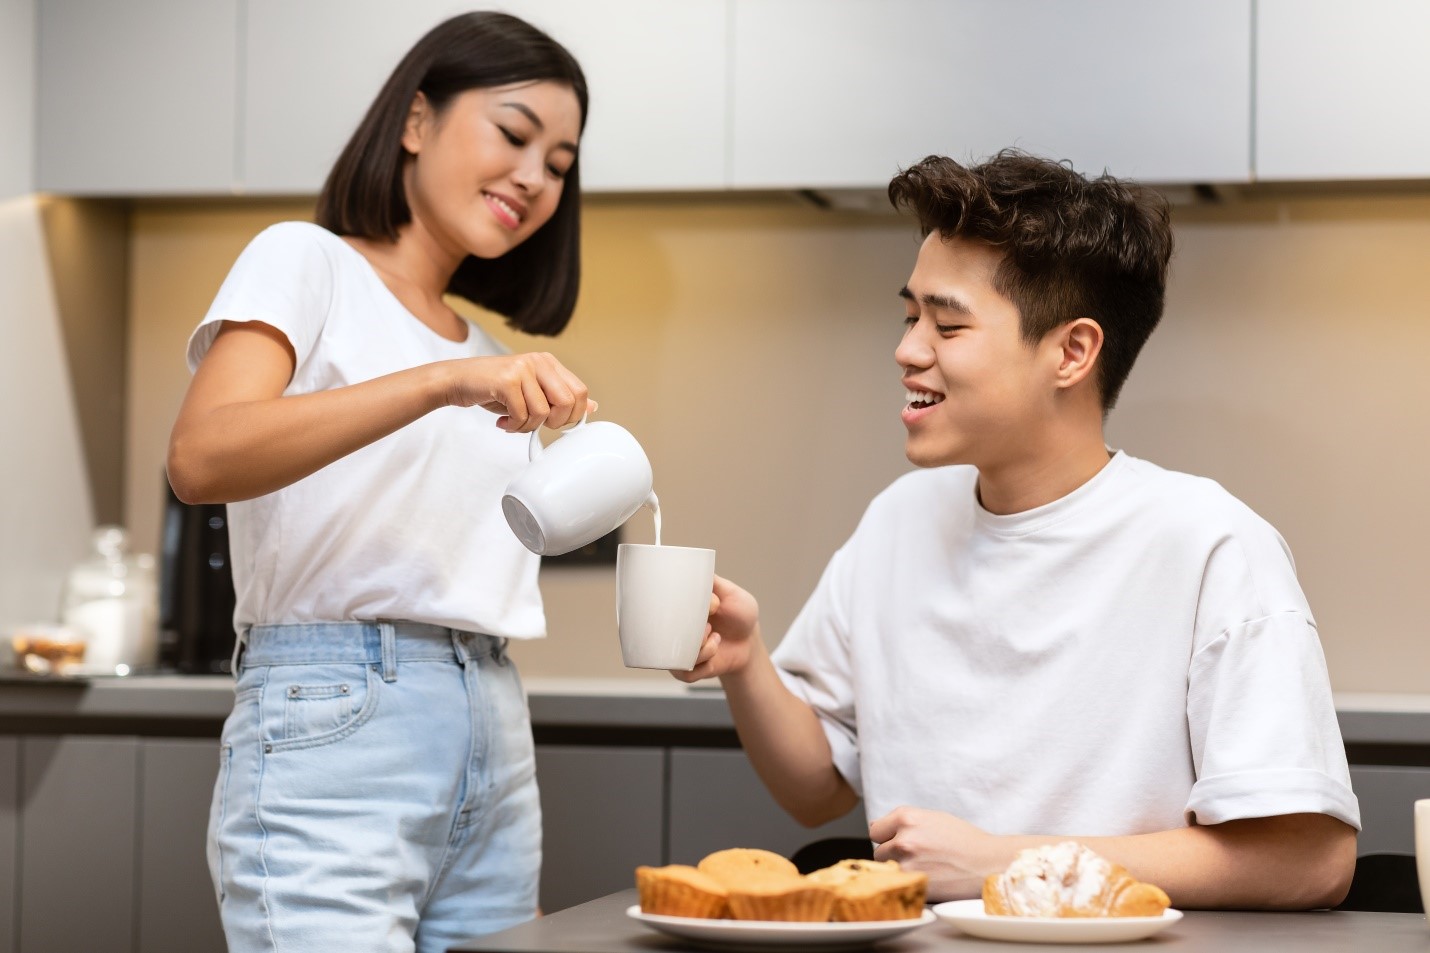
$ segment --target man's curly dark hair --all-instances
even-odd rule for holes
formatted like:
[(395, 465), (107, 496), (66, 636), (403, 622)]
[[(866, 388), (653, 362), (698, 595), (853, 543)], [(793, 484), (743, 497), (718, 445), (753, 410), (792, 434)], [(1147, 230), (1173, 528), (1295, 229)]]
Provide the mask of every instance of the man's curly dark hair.
[(1112, 408), (1140, 350), (1160, 320), (1173, 241), (1168, 203), (1151, 189), (1106, 174), (1091, 180), (1060, 163), (1009, 149), (980, 164), (966, 167), (946, 157), (931, 156), (898, 174), (887, 187), (891, 203), (916, 215), (925, 236), (936, 230), (945, 239), (957, 237), (983, 242), (1004, 253), (993, 280), (995, 288), (1019, 308), (1023, 338), (1032, 344), (1056, 327), (1082, 316), (1098, 321), (1104, 336), (1097, 380), (1104, 413)]

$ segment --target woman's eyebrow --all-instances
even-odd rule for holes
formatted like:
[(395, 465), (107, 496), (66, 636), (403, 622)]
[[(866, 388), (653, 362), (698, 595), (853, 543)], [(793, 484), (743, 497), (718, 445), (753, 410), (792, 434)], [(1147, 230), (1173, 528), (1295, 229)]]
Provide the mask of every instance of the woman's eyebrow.
[[(514, 109), (521, 113), (535, 126), (538, 131), (545, 131), (545, 125), (536, 113), (526, 104), (518, 102), (502, 102), (501, 106)], [(568, 141), (558, 142), (555, 147), (565, 149), (575, 154), (577, 150), (576, 144)]]

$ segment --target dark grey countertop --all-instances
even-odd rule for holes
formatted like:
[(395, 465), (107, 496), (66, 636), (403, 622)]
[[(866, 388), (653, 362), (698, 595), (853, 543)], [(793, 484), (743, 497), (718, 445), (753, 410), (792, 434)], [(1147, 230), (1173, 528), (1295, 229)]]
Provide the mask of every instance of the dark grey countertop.
[[(149, 722), (222, 720), (232, 703), (232, 679), (224, 676), (142, 675), (82, 680), (0, 678), (0, 719), (38, 718), (91, 719), (137, 719)], [(730, 730), (733, 726), (722, 693), (716, 688), (692, 688), (674, 680), (539, 678), (525, 680), (535, 726), (579, 726), (587, 728)], [(1430, 694), (1341, 693), (1335, 696), (1341, 727), (1346, 744), (1397, 745), (1430, 745)]]
[[(1139, 943), (1078, 945), (1079, 950), (1126, 951), (1134, 947), (1164, 949), (1196, 953), (1339, 953), (1346, 951), (1374, 951), (1378, 953), (1423, 953), (1430, 948), (1430, 929), (1423, 914), (1324, 911), (1305, 913), (1191, 912), (1160, 934)], [(693, 949), (681, 941), (655, 933), (625, 915), (627, 907), (638, 902), (635, 890), (627, 890), (526, 923), (520, 926), (459, 944), (451, 950), (493, 953), (647, 953)], [(1011, 953), (1050, 949), (1045, 945), (974, 939), (942, 920), (874, 947), (884, 953)]]

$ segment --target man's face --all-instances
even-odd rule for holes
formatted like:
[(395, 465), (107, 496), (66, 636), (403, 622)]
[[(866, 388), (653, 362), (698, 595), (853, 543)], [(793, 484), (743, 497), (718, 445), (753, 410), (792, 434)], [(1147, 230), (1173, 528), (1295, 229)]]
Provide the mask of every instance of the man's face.
[(902, 294), (906, 305), (906, 331), (894, 354), (910, 397), (901, 415), (907, 429), (906, 454), (911, 463), (926, 467), (963, 463), (985, 468), (1006, 464), (1038, 443), (1038, 428), (1046, 418), (1045, 348), (1025, 343), (1020, 334), (1018, 308), (994, 288), (993, 278), (1002, 255), (991, 246), (961, 238), (945, 240), (935, 230), (923, 242), (912, 274)]

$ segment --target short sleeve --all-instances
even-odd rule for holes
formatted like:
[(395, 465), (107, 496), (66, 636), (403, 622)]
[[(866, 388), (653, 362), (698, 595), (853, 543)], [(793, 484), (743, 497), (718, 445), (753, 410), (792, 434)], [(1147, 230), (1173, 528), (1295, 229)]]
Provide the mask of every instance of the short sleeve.
[[(1187, 715), (1196, 779), (1185, 810), (1199, 824), (1296, 813), (1319, 813), (1334, 816), (1359, 830), (1360, 819), (1332, 697), (1326, 665), (1313, 619), (1301, 609), (1289, 606), (1230, 625), (1196, 649), (1189, 668)], [(1279, 568), (1260, 563), (1239, 546), (1227, 546), (1214, 558), (1203, 599), (1216, 600), (1218, 587), (1244, 592), (1247, 579), (1262, 579)], [(1226, 588), (1218, 581), (1235, 577), (1244, 581)]]
[(195, 371), (217, 335), (222, 322), (262, 322), (286, 335), (301, 366), (318, 340), (333, 298), (334, 274), (326, 243), (332, 236), (318, 226), (301, 222), (286, 222), (271, 226), (254, 238), (236, 260), (204, 318), (189, 340), (186, 359), (191, 373)]
[(856, 724), (856, 708), (846, 616), (841, 607), (841, 599), (848, 589), (841, 580), (847, 564), (852, 557), (847, 546), (834, 554), (819, 583), (772, 656), (777, 672), (790, 691), (810, 705), (819, 718), (831, 748), (835, 768), (854, 790), (863, 796)]

